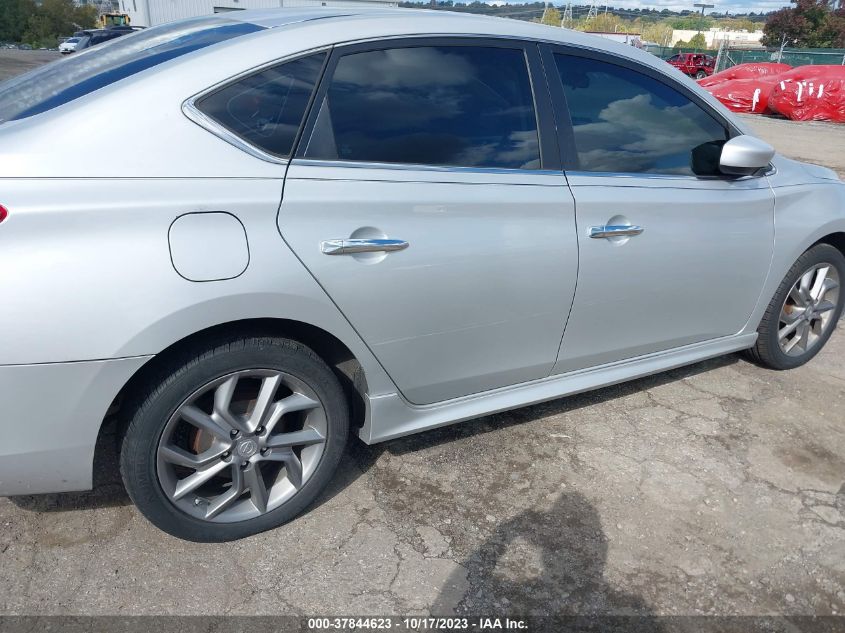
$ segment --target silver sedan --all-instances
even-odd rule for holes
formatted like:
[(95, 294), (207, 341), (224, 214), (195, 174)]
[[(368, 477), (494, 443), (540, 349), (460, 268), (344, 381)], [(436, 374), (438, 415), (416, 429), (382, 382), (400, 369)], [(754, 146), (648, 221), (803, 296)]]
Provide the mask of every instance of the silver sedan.
[(190, 540), (223, 542), (273, 528), (303, 512), (332, 478), (350, 432), (370, 444), (743, 350), (760, 365), (785, 370), (807, 362), (824, 346), (843, 311), (845, 267), (845, 187), (832, 171), (780, 157), (697, 85), (647, 53), (592, 36), (528, 23), (434, 11), (310, 9), (235, 13), (183, 21), (134, 33), (0, 84), (0, 494), (13, 495), (90, 489), (98, 437), (112, 422), (119, 426), (122, 479), (139, 510), (161, 529)]

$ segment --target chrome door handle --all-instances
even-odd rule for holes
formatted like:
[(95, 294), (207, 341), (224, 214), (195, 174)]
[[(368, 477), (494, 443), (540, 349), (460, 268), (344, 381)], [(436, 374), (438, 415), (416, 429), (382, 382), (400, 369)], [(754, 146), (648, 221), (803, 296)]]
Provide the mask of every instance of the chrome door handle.
[(603, 226), (594, 226), (590, 228), (589, 237), (594, 239), (598, 239), (616, 237), (624, 237), (635, 236), (643, 233), (644, 228), (636, 225), (607, 225)]
[(372, 252), (391, 252), (404, 250), (409, 246), (409, 242), (399, 239), (340, 239), (326, 240), (321, 242), (321, 253), (329, 255), (341, 255)]

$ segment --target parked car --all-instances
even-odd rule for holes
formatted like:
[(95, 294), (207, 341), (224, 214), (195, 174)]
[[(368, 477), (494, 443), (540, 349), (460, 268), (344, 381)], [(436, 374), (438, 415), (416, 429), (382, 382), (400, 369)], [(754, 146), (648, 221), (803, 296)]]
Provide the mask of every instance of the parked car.
[[(71, 56), (0, 85), (0, 204), (0, 324), (0, 495), (14, 495), (90, 489), (97, 437), (117, 423), (122, 479), (139, 510), (163, 531), (195, 541), (225, 541), (273, 528), (305, 511), (334, 475), (350, 432), (374, 443), (744, 350), (762, 366), (784, 370), (805, 364), (823, 348), (843, 311), (845, 268), (845, 186), (831, 170), (780, 157), (711, 96), (645, 51), (575, 32), (515, 21), (441, 12), (327, 8), (228, 13), (154, 27), (82, 56)], [(129, 143), (91, 144), (117, 112), (144, 131)], [(55, 147), (75, 147), (73, 161)]]
[(132, 33), (134, 30), (129, 27), (124, 28), (120, 27), (112, 27), (104, 29), (93, 29), (80, 31), (74, 34), (74, 37), (79, 39), (75, 50), (78, 51), (98, 45), (103, 43), (123, 36)]
[(69, 54), (76, 51), (77, 47), (80, 42), (82, 38), (74, 36), (74, 37), (69, 38), (59, 44), (59, 52), (63, 54)]
[(667, 62), (685, 74), (697, 79), (701, 79), (712, 74), (715, 70), (715, 58), (710, 55), (694, 53), (684, 53), (670, 57)]

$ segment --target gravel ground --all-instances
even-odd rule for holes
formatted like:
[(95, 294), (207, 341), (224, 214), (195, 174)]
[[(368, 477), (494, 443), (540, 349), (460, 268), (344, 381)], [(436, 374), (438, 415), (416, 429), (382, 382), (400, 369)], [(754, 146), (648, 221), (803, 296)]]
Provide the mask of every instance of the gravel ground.
[[(352, 442), (335, 481), (309, 513), (280, 529), (231, 544), (207, 545), (180, 542), (154, 529), (130, 505), (109, 456), (113, 438), (105, 437), (96, 489), (91, 493), (0, 499), (0, 614), (408, 614), (432, 611), (465, 613), (838, 614), (845, 608), (845, 337), (841, 328), (813, 363), (792, 372), (771, 372), (732, 355), (612, 388), (494, 416), (373, 447)], [(845, 127), (756, 119), (751, 124), (784, 153), (842, 169), (845, 164)]]
[(52, 51), (42, 51), (40, 50), (28, 51), (8, 49), (0, 49), (0, 81), (4, 80), (21, 73), (49, 62), (60, 58), (62, 54)]

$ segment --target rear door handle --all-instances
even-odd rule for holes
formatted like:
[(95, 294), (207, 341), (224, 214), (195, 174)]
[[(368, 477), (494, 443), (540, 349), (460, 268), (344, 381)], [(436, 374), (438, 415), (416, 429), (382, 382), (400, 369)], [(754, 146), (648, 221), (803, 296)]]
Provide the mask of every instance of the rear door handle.
[(644, 228), (636, 225), (605, 225), (603, 226), (594, 226), (590, 228), (589, 237), (595, 239), (618, 237), (626, 237), (635, 236), (643, 233)]
[(409, 242), (399, 239), (340, 239), (326, 240), (321, 242), (321, 253), (328, 255), (341, 255), (372, 252), (392, 252), (404, 250), (409, 246)]

